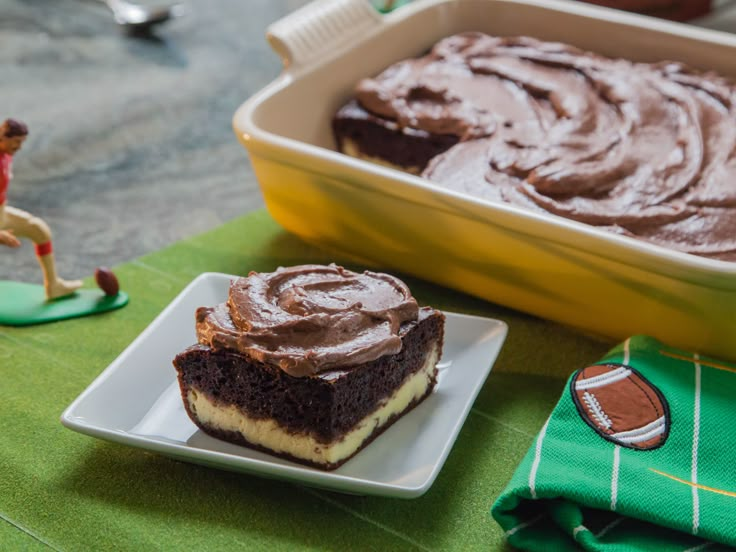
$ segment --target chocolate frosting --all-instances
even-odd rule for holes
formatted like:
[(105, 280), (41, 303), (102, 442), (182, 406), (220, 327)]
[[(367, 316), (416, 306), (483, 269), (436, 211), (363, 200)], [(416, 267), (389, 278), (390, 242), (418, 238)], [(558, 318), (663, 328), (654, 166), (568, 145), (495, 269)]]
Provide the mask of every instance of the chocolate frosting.
[(402, 324), (417, 321), (419, 307), (405, 283), (390, 275), (368, 271), (358, 274), (333, 264), (328, 266), (305, 265), (279, 269), (271, 273), (250, 273), (247, 278), (239, 278), (231, 283), (228, 301), (215, 307), (200, 307), (196, 314), (196, 329), (199, 343), (218, 349), (236, 350), (259, 361), (277, 366), (292, 376), (306, 376), (337, 367), (346, 367), (371, 361), (388, 354), (398, 354), (403, 346), (398, 332)]
[(647, 64), (607, 58), (563, 44), (546, 42), (524, 37), (500, 38), (468, 32), (442, 40), (424, 57), (400, 62), (376, 77), (359, 82), (356, 97), (365, 110), (408, 127), (461, 137), (459, 143), (433, 159), (423, 173), (428, 179), (462, 192), (572, 219), (683, 251), (724, 260), (736, 259), (736, 86), (714, 73), (700, 73), (674, 62)]

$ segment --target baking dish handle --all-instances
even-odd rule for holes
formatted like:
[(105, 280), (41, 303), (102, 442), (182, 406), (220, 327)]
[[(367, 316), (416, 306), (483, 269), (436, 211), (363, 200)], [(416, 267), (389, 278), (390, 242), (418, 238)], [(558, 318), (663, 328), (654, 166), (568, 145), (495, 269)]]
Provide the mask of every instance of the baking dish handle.
[(340, 50), (356, 39), (361, 37), (372, 28), (381, 24), (382, 16), (372, 5), (369, 0), (315, 0), (274, 23), (268, 27), (266, 37), (273, 50), (281, 57), (285, 68), (294, 68), (307, 65), (328, 53)]

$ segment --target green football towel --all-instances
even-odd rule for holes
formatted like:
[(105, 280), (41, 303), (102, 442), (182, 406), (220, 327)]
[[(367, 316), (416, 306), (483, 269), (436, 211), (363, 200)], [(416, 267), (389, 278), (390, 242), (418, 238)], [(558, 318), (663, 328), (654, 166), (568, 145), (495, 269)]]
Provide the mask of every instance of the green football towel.
[(636, 335), (611, 351), (598, 363), (573, 373), (563, 395), (504, 491), (493, 506), (492, 515), (503, 528), (509, 543), (521, 549), (539, 551), (593, 550), (598, 551), (716, 551), (736, 544), (736, 366), (671, 348), (651, 338)]

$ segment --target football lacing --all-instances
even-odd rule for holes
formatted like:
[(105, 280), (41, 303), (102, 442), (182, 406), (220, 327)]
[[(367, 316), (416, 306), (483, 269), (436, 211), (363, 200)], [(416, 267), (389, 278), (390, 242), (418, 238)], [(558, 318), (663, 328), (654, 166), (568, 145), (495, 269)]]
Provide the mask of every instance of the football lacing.
[(587, 391), (583, 395), (583, 400), (593, 416), (598, 422), (601, 425), (606, 429), (611, 428), (612, 424), (610, 419), (603, 410), (595, 396)]

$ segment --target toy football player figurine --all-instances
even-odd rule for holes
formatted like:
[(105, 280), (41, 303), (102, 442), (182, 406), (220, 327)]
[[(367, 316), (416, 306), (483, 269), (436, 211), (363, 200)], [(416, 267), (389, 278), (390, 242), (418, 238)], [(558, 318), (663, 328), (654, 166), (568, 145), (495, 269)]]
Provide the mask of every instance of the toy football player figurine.
[(12, 177), (12, 157), (22, 146), (28, 134), (28, 130), (25, 124), (13, 119), (7, 119), (0, 126), (0, 245), (15, 247), (21, 246), (18, 238), (29, 238), (35, 245), (36, 254), (44, 276), (44, 286), (47, 299), (51, 300), (72, 294), (82, 285), (82, 281), (69, 281), (61, 279), (57, 274), (51, 240), (51, 232), (47, 224), (41, 219), (19, 209), (6, 205), (7, 188)]

